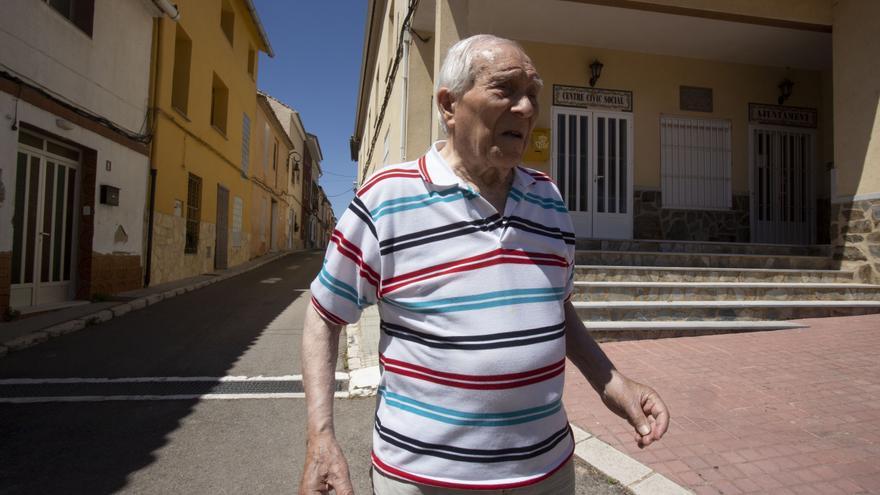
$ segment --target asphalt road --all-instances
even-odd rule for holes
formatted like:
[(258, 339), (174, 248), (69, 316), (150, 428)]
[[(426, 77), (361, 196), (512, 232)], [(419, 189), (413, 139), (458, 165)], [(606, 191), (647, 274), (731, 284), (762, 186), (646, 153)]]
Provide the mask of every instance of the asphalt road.
[[(290, 375), (300, 374), (299, 348), (304, 310), (308, 303), (307, 287), (320, 268), (322, 252), (295, 253), (233, 278), (16, 353), (0, 359), (0, 494), (207, 494), (296, 493), (305, 451), (305, 405), (303, 400), (278, 393), (253, 394), (253, 387), (291, 392)], [(349, 460), (357, 494), (369, 494), (369, 456), (374, 398), (336, 400), (336, 432)], [(578, 493), (621, 494), (626, 492), (586, 466), (578, 465)], [(7, 403), (2, 398), (60, 396), (68, 398), (51, 402)], [(129, 397), (119, 401), (120, 390)]]

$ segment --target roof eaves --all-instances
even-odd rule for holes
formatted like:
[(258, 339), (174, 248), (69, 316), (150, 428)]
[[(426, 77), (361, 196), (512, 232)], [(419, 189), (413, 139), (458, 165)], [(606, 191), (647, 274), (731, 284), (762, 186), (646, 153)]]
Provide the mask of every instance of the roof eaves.
[(253, 21), (257, 28), (264, 46), (263, 49), (268, 56), (274, 58), (274, 52), (269, 41), (267, 34), (263, 26), (255, 6), (252, 0), (244, 0)]

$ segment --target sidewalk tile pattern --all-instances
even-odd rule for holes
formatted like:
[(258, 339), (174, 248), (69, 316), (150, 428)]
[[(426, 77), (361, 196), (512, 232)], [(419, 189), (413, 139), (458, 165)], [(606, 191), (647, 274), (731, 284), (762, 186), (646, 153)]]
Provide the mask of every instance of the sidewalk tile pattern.
[(606, 409), (596, 394), (573, 365), (567, 367), (565, 404), (571, 422), (697, 494), (783, 493), (826, 494), (880, 493), (880, 365), (880, 315), (799, 320), (810, 328), (711, 336), (607, 343), (601, 346), (622, 372), (657, 389), (669, 406), (674, 419), (664, 440), (641, 451), (636, 445), (631, 426)]

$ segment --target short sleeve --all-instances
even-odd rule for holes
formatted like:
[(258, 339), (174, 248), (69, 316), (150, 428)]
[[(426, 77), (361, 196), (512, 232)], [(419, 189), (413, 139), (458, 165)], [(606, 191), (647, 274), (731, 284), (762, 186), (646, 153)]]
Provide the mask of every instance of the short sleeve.
[(379, 243), (374, 225), (368, 209), (359, 198), (355, 197), (350, 206), (343, 214), (331, 236), (321, 270), (310, 286), (312, 294), (312, 305), (327, 320), (336, 324), (348, 324), (357, 322), (363, 309), (377, 302), (378, 287), (380, 283), (380, 262)]

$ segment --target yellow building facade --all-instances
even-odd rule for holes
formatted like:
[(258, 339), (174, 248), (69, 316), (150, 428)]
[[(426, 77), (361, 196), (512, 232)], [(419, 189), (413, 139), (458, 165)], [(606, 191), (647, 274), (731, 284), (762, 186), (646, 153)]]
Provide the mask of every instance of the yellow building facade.
[(489, 33), (519, 41), (532, 58), (545, 83), (539, 102), (541, 112), (525, 164), (550, 174), (560, 187), (580, 239), (647, 239), (773, 244), (833, 244), (835, 257), (845, 269), (857, 269), (864, 280), (880, 280), (880, 118), (876, 88), (880, 81), (880, 42), (875, 34), (880, 5), (875, 2), (817, 0), (746, 2), (712, 0), (596, 1), (551, 0), (514, 4), (502, 1), (430, 0), (415, 2), (376, 0), (369, 2), (356, 121), (352, 143), (352, 159), (357, 161), (359, 182), (384, 165), (416, 159), (442, 135), (433, 101), (434, 79), (446, 50), (457, 41), (473, 34)]
[(251, 234), (252, 183), (250, 177), (255, 166), (255, 122), (257, 118), (256, 83), (259, 51), (272, 55), (272, 50), (251, 0), (179, 0), (180, 17), (175, 21), (168, 18), (159, 19), (154, 40), (153, 125), (151, 196), (148, 227), (149, 283), (155, 284), (192, 276), (239, 264), (250, 258)]
[(255, 162), (250, 174), (251, 184), (250, 224), (251, 257), (260, 256), (269, 252), (292, 249), (295, 225), (291, 223), (291, 211), (297, 211), (293, 205), (294, 197), (290, 192), (292, 187), (291, 160), (294, 145), (273, 110), (266, 95), (258, 94), (255, 132), (257, 136), (256, 145)]

